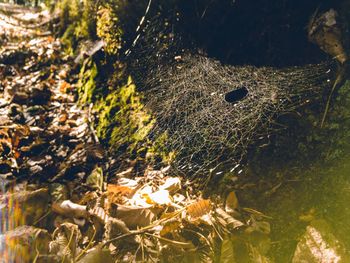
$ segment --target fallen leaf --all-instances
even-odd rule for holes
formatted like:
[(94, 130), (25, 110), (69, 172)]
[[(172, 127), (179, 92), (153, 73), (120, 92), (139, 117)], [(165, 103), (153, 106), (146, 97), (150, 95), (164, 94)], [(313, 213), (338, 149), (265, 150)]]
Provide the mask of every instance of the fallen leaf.
[(87, 178), (86, 180), (86, 184), (92, 188), (95, 189), (99, 189), (97, 190), (102, 191), (103, 185), (104, 180), (103, 171), (101, 167), (96, 167)]
[(178, 230), (180, 227), (181, 226), (181, 222), (180, 222), (176, 219), (172, 220), (171, 220), (167, 222), (166, 223), (163, 227), (161, 231), (160, 230), (160, 235), (163, 236), (167, 235), (169, 233), (174, 233), (174, 231)]
[(86, 206), (76, 204), (69, 200), (66, 200), (60, 203), (53, 203), (52, 206), (52, 210), (57, 213), (67, 217), (84, 218), (88, 218), (89, 215)]
[(109, 211), (111, 216), (121, 220), (131, 229), (135, 229), (138, 227), (144, 227), (150, 225), (156, 218), (160, 211), (159, 209), (146, 208), (142, 207), (133, 207), (120, 205), (116, 205), (113, 210), (114, 211)]
[(64, 80), (60, 86), (60, 92), (63, 93), (67, 93), (67, 91), (69, 91), (71, 87), (71, 85), (67, 82), (65, 81)]
[(181, 189), (181, 182), (180, 178), (176, 177), (175, 178), (171, 177), (170, 177), (168, 178), (167, 178), (164, 184), (159, 187), (159, 189), (167, 190), (172, 194), (173, 194), (179, 190)]
[(226, 198), (225, 207), (226, 212), (232, 212), (239, 207), (239, 205), (237, 197), (234, 191), (231, 191)]
[(51, 241), (49, 245), (50, 249), (50, 253), (56, 254), (62, 258), (62, 262), (65, 262), (64, 259), (72, 260), (73, 261), (80, 252), (79, 243), (82, 237), (81, 233), (77, 225), (69, 223), (63, 223), (57, 228), (55, 230), (53, 234), (53, 241)]
[(63, 124), (68, 120), (68, 116), (67, 112), (63, 111), (65, 112), (62, 112), (58, 119), (59, 124)]
[(188, 214), (193, 218), (197, 218), (202, 216), (210, 212), (211, 212), (212, 207), (210, 201), (211, 200), (203, 200), (205, 199), (198, 201), (188, 206), (187, 207), (186, 209)]
[(230, 227), (234, 229), (244, 226), (244, 223), (236, 219), (232, 216), (222, 209), (221, 208), (217, 208), (215, 211), (218, 215), (219, 216), (224, 220), (224, 227)]
[(170, 191), (164, 190), (159, 190), (159, 191), (149, 194), (144, 194), (143, 196), (146, 200), (146, 202), (150, 204), (165, 205), (170, 205), (172, 202), (169, 192)]
[(130, 196), (134, 191), (135, 190), (127, 186), (123, 186), (111, 184), (108, 184), (107, 189), (107, 193), (109, 194), (122, 195), (120, 196), (130, 197)]

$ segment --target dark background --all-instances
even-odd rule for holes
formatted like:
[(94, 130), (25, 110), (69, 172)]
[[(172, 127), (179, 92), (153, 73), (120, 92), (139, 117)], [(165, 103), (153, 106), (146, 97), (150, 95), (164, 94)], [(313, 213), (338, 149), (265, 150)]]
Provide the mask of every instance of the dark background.
[(282, 66), (301, 65), (307, 63), (314, 63), (322, 60), (326, 57), (316, 46), (307, 40), (307, 26), (310, 19), (316, 11), (323, 12), (332, 8), (340, 10), (341, 1), (297, 0), (218, 0), (180, 0), (178, 7), (182, 18), (180, 27), (187, 38), (207, 55), (218, 59), (224, 63), (236, 65), (251, 64), (259, 66), (263, 65)]

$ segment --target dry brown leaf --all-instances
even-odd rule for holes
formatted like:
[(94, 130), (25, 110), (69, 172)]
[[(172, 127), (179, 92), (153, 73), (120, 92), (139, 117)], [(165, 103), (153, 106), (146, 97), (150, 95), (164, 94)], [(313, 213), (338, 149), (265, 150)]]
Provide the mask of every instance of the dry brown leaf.
[(176, 211), (174, 212), (167, 212), (162, 214), (160, 218), (160, 219), (164, 220), (162, 219), (169, 219), (177, 216), (178, 215), (180, 214)]
[(49, 43), (53, 43), (55, 40), (52, 36), (48, 36), (47, 39), (48, 44)]
[(62, 114), (60, 115), (58, 120), (59, 124), (63, 124), (67, 121), (68, 117), (68, 113), (64, 111), (65, 112), (60, 113)]
[(0, 131), (0, 138), (9, 138), (8, 129), (9, 128), (1, 128)]
[(226, 227), (230, 227), (234, 229), (244, 226), (244, 223), (236, 219), (222, 209), (221, 208), (217, 208), (215, 211), (217, 214), (218, 215), (218, 219), (222, 218), (225, 221), (220, 220), (220, 221), (223, 225), (226, 229)]
[(131, 197), (134, 193), (134, 189), (129, 188), (131, 187), (116, 185), (112, 184), (108, 184), (106, 193), (107, 199), (106, 209), (108, 210), (111, 208), (112, 204), (124, 204), (127, 199)]
[(61, 85), (60, 86), (60, 92), (63, 93), (67, 93), (67, 90), (68, 92), (71, 88), (71, 84), (67, 83), (69, 82), (63, 81)]
[(238, 199), (234, 191), (233, 191), (229, 193), (226, 199), (225, 206), (226, 213), (227, 212), (231, 212), (239, 207), (239, 204)]
[(187, 207), (186, 209), (188, 214), (193, 218), (197, 218), (202, 216), (210, 212), (211, 212), (212, 208), (210, 200), (203, 199), (203, 200), (198, 201), (188, 206)]
[(67, 262), (63, 259), (73, 260), (80, 253), (80, 249), (78, 245), (81, 240), (82, 236), (80, 231), (77, 225), (69, 223), (64, 223), (54, 230), (53, 237), (54, 241), (50, 242), (49, 247), (50, 245), (50, 252), (56, 254), (62, 258), (62, 262)]
[(3, 157), (4, 156), (12, 151), (12, 147), (11, 140), (6, 138), (7, 139), (3, 138), (5, 139), (0, 139), (0, 153)]
[(48, 78), (48, 83), (51, 85), (55, 85), (56, 82), (55, 79), (50, 78), (49, 80)]
[(144, 227), (150, 225), (156, 218), (160, 211), (161, 210), (154, 209), (152, 208), (134, 207), (118, 205), (114, 212), (110, 215), (112, 216), (123, 221), (130, 229), (134, 229), (138, 227)]
[(176, 231), (181, 226), (181, 222), (180, 222), (176, 219), (168, 221), (166, 224), (165, 224), (160, 232), (160, 235), (163, 236), (167, 235), (169, 233), (174, 233), (174, 231)]
[(133, 189), (127, 186), (123, 186), (112, 184), (108, 184), (107, 189), (107, 193), (110, 194), (120, 195), (122, 196), (129, 197), (134, 191)]
[(20, 158), (21, 154), (19, 151), (15, 150), (14, 153), (14, 155), (13, 155), (15, 159), (16, 159)]
[(17, 125), (15, 129), (12, 131), (11, 136), (12, 144), (14, 148), (17, 148), (21, 140), (26, 137), (29, 136), (30, 132), (30, 128), (28, 126), (24, 125)]

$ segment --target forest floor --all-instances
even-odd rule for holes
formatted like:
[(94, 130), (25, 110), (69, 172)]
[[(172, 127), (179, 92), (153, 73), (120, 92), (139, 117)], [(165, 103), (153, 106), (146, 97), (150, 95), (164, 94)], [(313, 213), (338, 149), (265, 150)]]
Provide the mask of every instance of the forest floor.
[[(66, 54), (60, 39), (46, 29), (55, 18), (46, 11), (0, 3), (0, 262), (104, 262), (274, 262), (268, 258), (273, 247), (285, 241), (273, 241), (270, 224), (285, 216), (285, 221), (279, 223), (284, 236), (292, 229), (286, 225), (299, 222), (298, 216), (304, 221), (287, 254), (290, 262), (335, 262), (342, 257), (348, 262), (345, 250), (331, 233), (325, 220), (316, 217), (314, 209), (302, 216), (297, 213), (305, 202), (305, 196), (320, 183), (318, 177), (308, 184), (301, 182), (301, 190), (296, 193), (295, 180), (291, 180), (292, 188), (282, 181), (276, 182), (265, 177), (254, 178), (246, 177), (242, 182), (251, 205), (256, 207), (259, 201), (256, 194), (258, 183), (271, 186), (271, 191), (264, 191), (260, 203), (271, 203), (273, 218), (253, 209), (241, 206), (234, 191), (228, 190), (225, 197), (214, 195), (220, 189), (208, 190), (210, 198), (206, 199), (195, 184), (182, 177), (168, 176), (169, 166), (157, 170), (150, 166), (141, 174), (136, 174), (134, 161), (124, 161), (130, 165), (122, 171), (114, 171), (113, 166), (121, 157), (111, 155), (100, 142), (94, 129), (95, 115), (93, 104), (82, 104), (78, 97), (80, 67), (75, 58)], [(344, 202), (347, 207), (348, 195), (344, 195)], [(270, 198), (278, 190), (281, 194)], [(320, 187), (320, 197), (325, 194)], [(281, 176), (278, 180), (286, 180)]]
[[(1, 185), (0, 206), (1, 227), (0, 232), (0, 256), (7, 262), (104, 262), (159, 261), (172, 262), (180, 259), (186, 262), (208, 261), (210, 257), (222, 260), (240, 256), (244, 258), (253, 253), (254, 257), (264, 258), (260, 249), (270, 228), (264, 215), (254, 210), (241, 210), (234, 192), (230, 193), (224, 204), (219, 200), (201, 199), (201, 193), (183, 178), (167, 176), (168, 166), (160, 170), (147, 169), (143, 177), (134, 177), (132, 166), (124, 172), (113, 175), (112, 183), (106, 183), (105, 164), (112, 162), (95, 134), (93, 125), (94, 115), (91, 105), (80, 105), (77, 90), (80, 66), (74, 63), (74, 59), (64, 53), (61, 43), (44, 27), (50, 19), (49, 14), (32, 9), (0, 4), (0, 181)], [(240, 247), (237, 243), (245, 245), (245, 250), (234, 257), (234, 250)], [(259, 238), (252, 243), (250, 237), (251, 233), (259, 233)], [(230, 237), (235, 232), (235, 238)]]

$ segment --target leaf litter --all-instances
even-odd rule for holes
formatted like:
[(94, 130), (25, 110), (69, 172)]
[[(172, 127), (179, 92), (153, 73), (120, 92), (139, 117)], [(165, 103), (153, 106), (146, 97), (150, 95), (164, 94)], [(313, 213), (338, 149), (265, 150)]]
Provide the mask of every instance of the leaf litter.
[[(256, 211), (241, 209), (235, 192), (229, 193), (224, 203), (221, 199), (205, 199), (185, 178), (168, 176), (169, 166), (159, 170), (146, 169), (142, 176), (135, 174), (132, 165), (108, 180), (106, 174), (106, 164), (111, 157), (99, 142), (91, 128), (94, 116), (90, 106), (78, 106), (76, 84), (78, 80), (74, 59), (63, 54), (60, 41), (38, 29), (25, 27), (15, 19), (0, 12), (0, 34), (2, 38), (0, 52), (0, 178), (2, 189), (0, 199), (0, 209), (3, 222), (0, 234), (0, 253), (7, 261), (36, 262), (191, 262), (241, 262), (235, 251), (246, 246), (246, 259), (254, 252), (267, 262), (259, 249), (262, 245), (250, 242), (257, 233), (266, 238), (259, 238), (261, 242), (267, 243), (270, 226), (265, 216)], [(43, 15), (37, 16), (33, 14), (27, 19), (50, 19)]]

